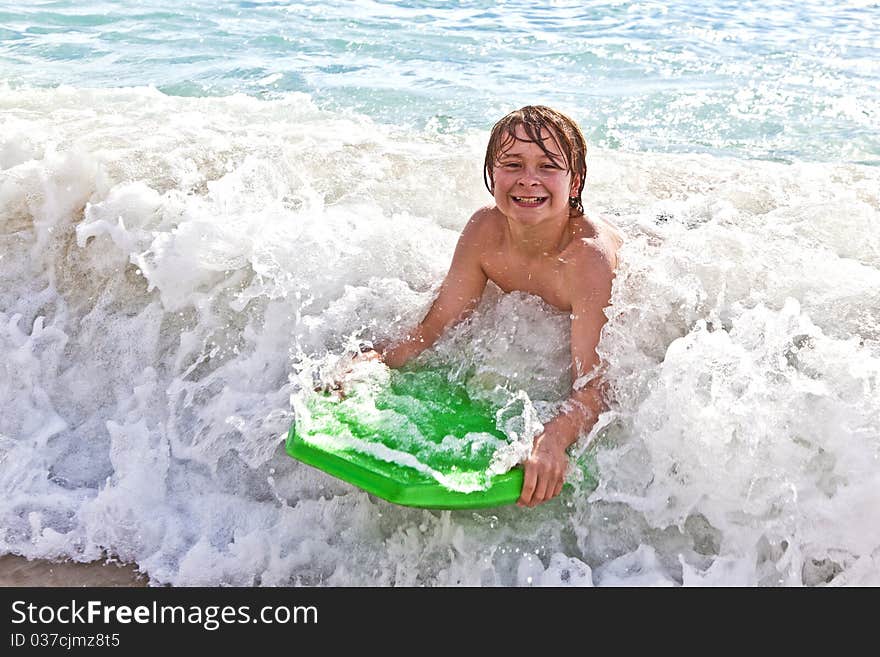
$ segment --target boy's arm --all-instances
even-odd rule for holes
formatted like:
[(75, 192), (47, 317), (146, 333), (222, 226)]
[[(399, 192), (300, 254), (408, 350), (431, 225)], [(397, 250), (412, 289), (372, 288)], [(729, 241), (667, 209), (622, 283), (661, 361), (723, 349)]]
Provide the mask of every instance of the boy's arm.
[(570, 397), (560, 413), (544, 425), (543, 431), (535, 440), (531, 456), (525, 463), (524, 483), (518, 505), (531, 507), (553, 498), (561, 492), (568, 460), (565, 450), (574, 443), (582, 432), (591, 428), (604, 408), (602, 389), (603, 382), (599, 371), (600, 359), (596, 351), (602, 328), (607, 320), (603, 310), (609, 305), (614, 272), (605, 255), (597, 249), (587, 247), (578, 257), (583, 259), (573, 270), (577, 277), (573, 282), (571, 344), (573, 387)]
[(486, 227), (485, 222), (489, 220), (488, 211), (484, 209), (475, 213), (463, 230), (455, 250), (450, 268), (437, 296), (426, 316), (399, 342), (379, 349), (386, 364), (394, 368), (400, 367), (434, 344), (444, 331), (467, 317), (477, 305), (486, 286), (487, 278), (480, 263), (480, 255), (484, 246)]

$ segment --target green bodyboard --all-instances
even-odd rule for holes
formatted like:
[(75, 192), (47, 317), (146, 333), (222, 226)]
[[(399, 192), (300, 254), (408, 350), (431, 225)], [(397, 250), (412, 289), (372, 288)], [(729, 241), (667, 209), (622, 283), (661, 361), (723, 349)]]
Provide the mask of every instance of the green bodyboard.
[(487, 404), (471, 398), (464, 385), (453, 381), (441, 370), (422, 369), (418, 370), (391, 370), (387, 381), (372, 387), (367, 393), (356, 392), (342, 400), (323, 394), (307, 395), (287, 436), (286, 449), (289, 455), (390, 502), (405, 506), (440, 509), (469, 509), (495, 507), (513, 503), (520, 497), (524, 474), (520, 467), (493, 476), (487, 472), (496, 449), (508, 443), (506, 436), (496, 428), (495, 411)]

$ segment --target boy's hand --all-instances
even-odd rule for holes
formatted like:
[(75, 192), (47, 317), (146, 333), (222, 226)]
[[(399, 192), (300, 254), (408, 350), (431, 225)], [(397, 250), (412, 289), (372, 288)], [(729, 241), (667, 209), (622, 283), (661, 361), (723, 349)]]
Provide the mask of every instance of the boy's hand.
[(546, 424), (543, 432), (535, 439), (531, 455), (524, 463), (524, 482), (517, 505), (521, 507), (534, 507), (559, 495), (562, 489), (568, 464), (566, 449), (571, 443), (557, 424), (551, 422)]
[(358, 363), (377, 360), (382, 362), (383, 358), (380, 352), (376, 351), (370, 344), (361, 344), (358, 349), (342, 367), (338, 369), (330, 381), (326, 381), (314, 387), (315, 392), (329, 393), (337, 397), (341, 400), (346, 398), (347, 394), (345, 383), (346, 378), (351, 374)]

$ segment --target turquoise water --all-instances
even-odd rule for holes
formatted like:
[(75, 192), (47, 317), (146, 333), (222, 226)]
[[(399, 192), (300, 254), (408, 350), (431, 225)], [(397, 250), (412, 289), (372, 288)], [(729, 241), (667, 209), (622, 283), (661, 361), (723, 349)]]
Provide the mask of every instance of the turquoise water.
[[(795, 586), (880, 585), (880, 81), (877, 2), (303, 2), (0, 2), (0, 553), (74, 562), (113, 558), (136, 564), (154, 584), (379, 586), (680, 585)], [(534, 101), (558, 106), (577, 119), (590, 141), (584, 201), (587, 215), (614, 222), (625, 236), (598, 354), (605, 360), (610, 409), (574, 449), (595, 457), (600, 481), (588, 490), (576, 479), (554, 500), (529, 511), (512, 506), (476, 512), (432, 512), (393, 506), (286, 456), (283, 442), (305, 392), (351, 368), (345, 345), (396, 340), (426, 313), (446, 273), (460, 232), (475, 210), (491, 202), (481, 172), (489, 126), (509, 110)], [(474, 315), (424, 354), (424, 364), (454, 372), (471, 396), (506, 410), (496, 420), (521, 457), (570, 392), (570, 318), (533, 296), (489, 286)]]
[(0, 2), (0, 77), (15, 84), (117, 87), (152, 85), (168, 94), (189, 96), (222, 95), (238, 92), (269, 99), (288, 92), (306, 92), (320, 107), (363, 113), (383, 122), (453, 131), (466, 127), (485, 128), (513, 107), (538, 102), (562, 107), (582, 123), (590, 143), (602, 147), (673, 152), (702, 152), (788, 161), (795, 159), (880, 163), (880, 22), (878, 2), (856, 2), (544, 2), (225, 2), (198, 0), (190, 2)]

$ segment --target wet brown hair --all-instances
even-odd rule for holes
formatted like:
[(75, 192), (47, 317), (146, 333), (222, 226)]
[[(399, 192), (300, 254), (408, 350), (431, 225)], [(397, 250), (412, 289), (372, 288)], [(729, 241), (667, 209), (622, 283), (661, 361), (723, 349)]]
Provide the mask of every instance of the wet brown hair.
[[(515, 141), (521, 141), (514, 132), (518, 126), (523, 126), (529, 141), (537, 144), (554, 163), (565, 168), (574, 176), (579, 176), (579, 185), (576, 196), (569, 199), (570, 207), (580, 214), (584, 213), (582, 197), (586, 176), (586, 142), (580, 129), (572, 119), (558, 111), (545, 106), (536, 105), (523, 107), (510, 113), (501, 119), (493, 126), (488, 143), (484, 164), (484, 182), (488, 190), (493, 193), (492, 181), (495, 164), (499, 156)], [(541, 138), (542, 131), (546, 131), (551, 135), (549, 139), (554, 141), (566, 162), (559, 162), (558, 156), (550, 152), (544, 143), (549, 138)]]

